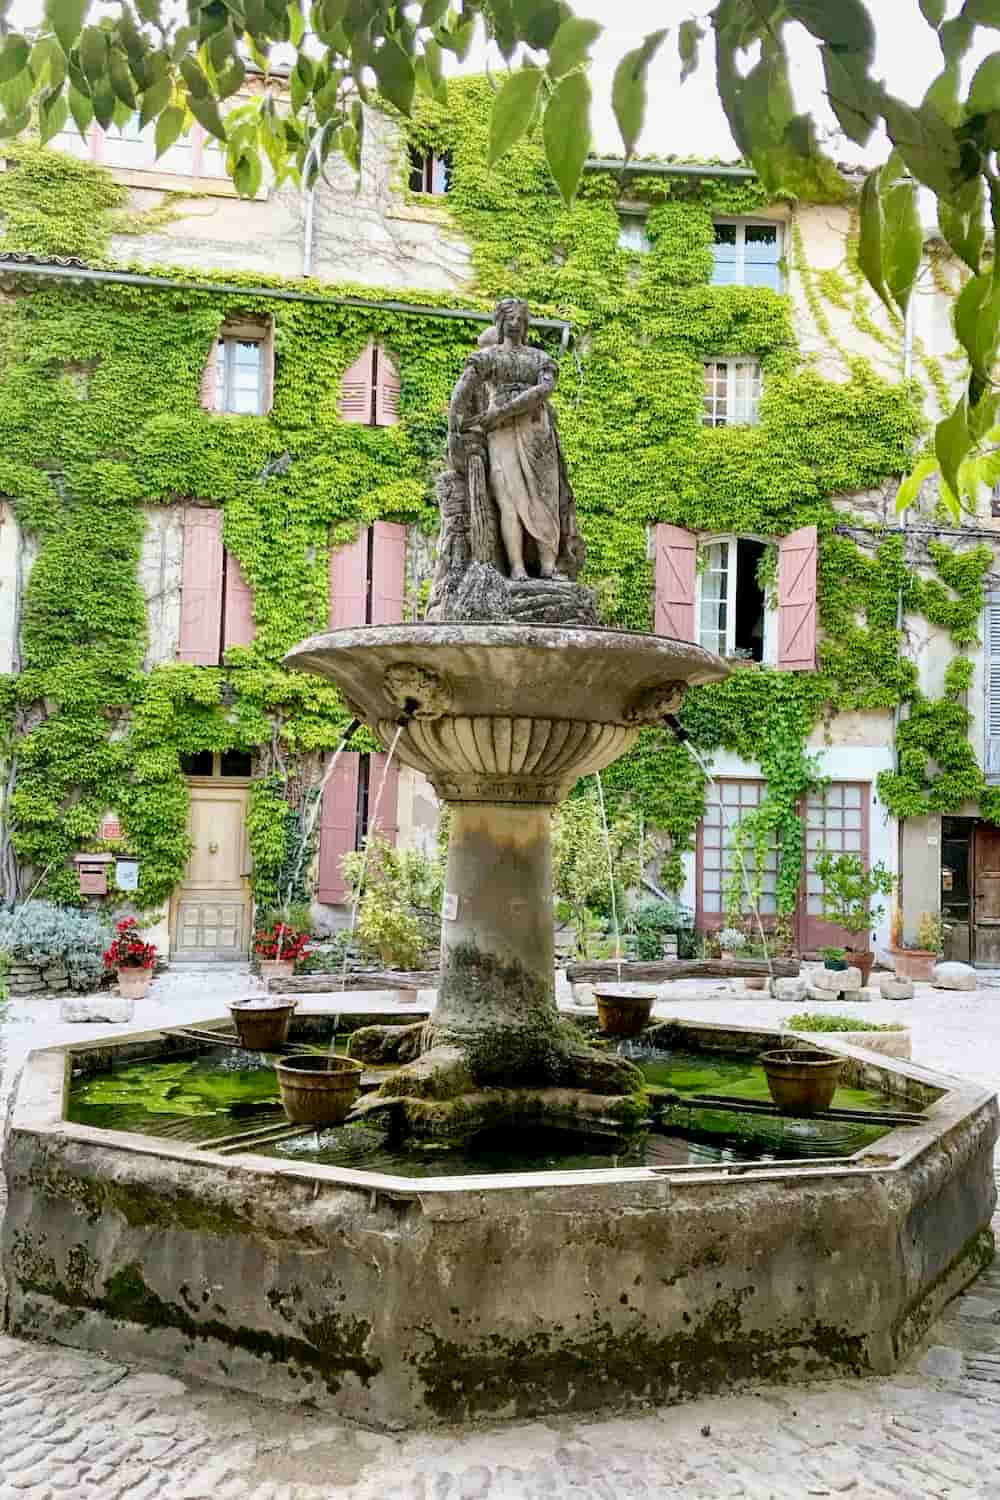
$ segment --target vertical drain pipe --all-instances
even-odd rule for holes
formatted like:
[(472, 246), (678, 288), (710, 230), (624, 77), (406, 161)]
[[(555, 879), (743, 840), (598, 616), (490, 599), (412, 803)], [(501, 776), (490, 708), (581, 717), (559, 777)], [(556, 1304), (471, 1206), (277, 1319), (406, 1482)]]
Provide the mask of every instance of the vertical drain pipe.
[[(304, 219), (301, 275), (308, 278), (312, 273), (314, 230), (315, 183), (311, 189), (303, 186), (304, 200)], [(315, 139), (309, 148), (303, 167), (303, 184), (305, 184), (315, 153)]]

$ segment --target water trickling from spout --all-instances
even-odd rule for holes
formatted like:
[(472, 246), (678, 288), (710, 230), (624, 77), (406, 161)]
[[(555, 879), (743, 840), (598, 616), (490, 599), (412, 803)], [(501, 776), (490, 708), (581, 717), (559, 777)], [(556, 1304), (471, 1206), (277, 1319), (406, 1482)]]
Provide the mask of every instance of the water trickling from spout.
[[(738, 838), (734, 836), (732, 840), (733, 851), (741, 872), (742, 880), (749, 904), (754, 914), (768, 969), (770, 981), (774, 979), (772, 956), (763, 923), (759, 905), (754, 895), (741, 845)], [(720, 788), (705, 760), (689, 738), (683, 738), (682, 742), (705, 776), (715, 795), (719, 811), (724, 837), (733, 832), (723, 801)]]
[[(337, 767), (340, 757), (360, 725), (360, 720), (354, 719), (332, 757), (321, 778), (316, 796), (305, 822), (297, 859), (288, 885), (284, 907), (284, 922), (279, 931), (276, 957), (280, 961), (285, 932), (288, 922), (292, 897), (300, 877), (303, 864), (322, 805), (324, 792)], [(270, 980), (265, 980), (265, 993), (269, 992)]]
[(622, 969), (621, 936), (618, 915), (611, 845), (602, 780), (599, 772), (596, 772), (596, 779), (607, 859), (611, 910), (615, 944), (615, 955), (617, 962), (617, 980), (621, 983)]
[(355, 934), (361, 898), (364, 888), (373, 832), (377, 832), (379, 815), (383, 794), (399, 740), (406, 727), (406, 719), (397, 726), (390, 746), (375, 800), (374, 809), (368, 818), (368, 832), (366, 836), (362, 863), (352, 905), (351, 918), (345, 943), (341, 976), (341, 991), (345, 991), (350, 944)]

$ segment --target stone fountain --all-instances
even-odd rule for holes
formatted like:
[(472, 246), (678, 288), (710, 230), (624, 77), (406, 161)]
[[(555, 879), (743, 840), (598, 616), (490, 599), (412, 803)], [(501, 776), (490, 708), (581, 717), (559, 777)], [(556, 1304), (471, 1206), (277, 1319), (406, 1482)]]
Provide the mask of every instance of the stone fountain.
[[(552, 358), (525, 342), (529, 322), (527, 305), (513, 298), (499, 303), (494, 324), (469, 359), (452, 396), (448, 471), (439, 479), (443, 535), (426, 624), (354, 628), (314, 636), (291, 651), (285, 663), (335, 680), (351, 708), (402, 761), (426, 774), (450, 814), (439, 999), (418, 1059), (403, 1067), (358, 1112), (391, 1113), (399, 1126), (415, 1133), (444, 1134), (509, 1117), (585, 1122), (590, 1117), (628, 1122), (641, 1113), (641, 1075), (629, 1062), (586, 1046), (559, 1022), (555, 996), (550, 815), (582, 775), (603, 769), (630, 748), (642, 728), (678, 711), (687, 686), (725, 677), (724, 662), (700, 647), (651, 635), (599, 629), (591, 592), (574, 581), (586, 555), (550, 399), (558, 370)], [(391, 1042), (411, 1043), (396, 1034), (358, 1038), (385, 1062)]]

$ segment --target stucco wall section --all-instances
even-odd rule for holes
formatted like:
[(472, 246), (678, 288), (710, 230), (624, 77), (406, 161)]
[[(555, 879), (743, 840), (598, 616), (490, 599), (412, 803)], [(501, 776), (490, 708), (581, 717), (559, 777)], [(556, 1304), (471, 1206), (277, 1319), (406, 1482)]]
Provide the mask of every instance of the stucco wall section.
[(147, 648), (144, 664), (146, 670), (175, 660), (179, 641), (183, 556), (184, 510), (179, 506), (149, 507), (145, 508), (146, 526), (139, 560), (139, 580), (147, 601)]
[(409, 767), (401, 766), (398, 787), (398, 841), (401, 848), (418, 850), (427, 855), (434, 854), (436, 847), (440, 810), (431, 784), (421, 772)]
[[(367, 109), (360, 184), (344, 158), (331, 158), (314, 194), (312, 275), (323, 281), (348, 281), (390, 289), (460, 290), (469, 282), (470, 251), (450, 224), (444, 200), (407, 201), (405, 186), (405, 147), (397, 124), (374, 111)], [(303, 275), (307, 200), (294, 186), (285, 185), (252, 202), (217, 196), (177, 203), (181, 217), (152, 235), (119, 237), (112, 242), (113, 253), (118, 259), (150, 266), (165, 264), (296, 277)], [(162, 201), (162, 193), (133, 187), (129, 190), (136, 209), (148, 209)]]
[(920, 918), (925, 911), (935, 915), (940, 908), (941, 817), (933, 816), (906, 819), (900, 826), (900, 884), (897, 897), (902, 913), (904, 943), (915, 943)]
[(0, 672), (9, 673), (19, 669), (19, 643), (17, 638), (24, 590), (36, 550), (22, 534), (11, 505), (0, 501)]

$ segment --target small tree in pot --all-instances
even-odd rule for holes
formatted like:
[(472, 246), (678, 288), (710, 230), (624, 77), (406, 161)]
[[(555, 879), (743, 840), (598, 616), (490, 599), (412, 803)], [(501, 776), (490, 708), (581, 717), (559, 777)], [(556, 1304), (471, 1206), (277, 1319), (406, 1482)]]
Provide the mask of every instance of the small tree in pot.
[(856, 939), (866, 933), (864, 947), (852, 944), (848, 951), (849, 960), (861, 970), (863, 982), (867, 984), (874, 958), (866, 937), (884, 914), (884, 906), (876, 903), (876, 898), (890, 896), (896, 884), (896, 878), (881, 861), (867, 868), (859, 854), (835, 854), (822, 849), (816, 861), (816, 871), (823, 883), (822, 906), (824, 919), (844, 929)]

